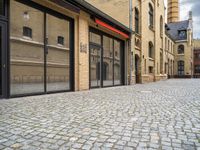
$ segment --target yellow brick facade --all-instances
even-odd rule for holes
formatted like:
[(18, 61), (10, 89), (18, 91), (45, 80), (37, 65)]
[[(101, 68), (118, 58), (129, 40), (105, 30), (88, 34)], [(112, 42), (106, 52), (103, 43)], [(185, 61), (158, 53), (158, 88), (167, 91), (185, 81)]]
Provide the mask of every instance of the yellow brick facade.
[[(172, 77), (177, 75), (178, 69), (177, 64), (179, 59), (184, 59), (185, 65), (184, 71), (186, 76), (191, 75), (192, 43), (192, 30), (191, 28), (187, 30), (187, 40), (183, 41), (177, 41), (172, 39), (165, 30), (165, 20), (168, 19), (168, 22), (179, 22), (179, 0), (168, 0), (168, 16), (165, 15), (166, 8), (165, 8), (163, 0), (148, 0), (144, 1), (136, 0), (132, 0), (132, 4), (133, 8), (132, 12), (133, 16), (133, 30), (136, 31), (135, 22), (135, 8), (139, 13), (139, 32), (137, 32), (133, 35), (132, 44), (132, 58), (133, 62), (132, 73), (132, 83), (143, 83), (156, 81), (160, 80), (167, 79), (167, 76)], [(113, 0), (109, 1), (109, 8), (116, 8), (114, 9), (106, 9), (107, 6), (105, 6), (107, 1), (97, 0), (88, 0), (91, 4), (97, 7), (121, 22), (128, 26), (128, 21), (127, 21), (129, 14), (127, 10), (129, 3), (124, 1), (124, 4), (127, 4), (127, 6), (121, 5), (113, 5), (121, 0)], [(185, 51), (184, 58), (176, 54), (177, 49), (179, 44), (183, 44), (185, 47)], [(149, 27), (149, 5), (153, 6), (153, 28)], [(153, 46), (153, 58), (149, 58), (149, 42), (151, 42)], [(123, 19), (119, 16), (112, 10), (121, 10), (120, 15), (127, 16), (123, 18)], [(110, 6), (112, 3), (112, 7)]]

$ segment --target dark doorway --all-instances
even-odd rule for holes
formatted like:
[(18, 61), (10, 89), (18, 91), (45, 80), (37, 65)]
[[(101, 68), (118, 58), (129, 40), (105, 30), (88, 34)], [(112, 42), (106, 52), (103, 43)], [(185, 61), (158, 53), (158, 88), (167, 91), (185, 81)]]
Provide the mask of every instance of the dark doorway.
[(5, 84), (6, 78), (6, 74), (5, 76), (6, 69), (6, 65), (5, 61), (6, 55), (5, 56), (6, 50), (6, 24), (2, 22), (0, 22), (0, 96), (1, 98), (5, 98), (6, 94), (6, 86), (5, 88), (6, 82)]
[(139, 70), (139, 66), (140, 60), (138, 55), (136, 53), (135, 58), (135, 73), (136, 83), (140, 83), (140, 79)]

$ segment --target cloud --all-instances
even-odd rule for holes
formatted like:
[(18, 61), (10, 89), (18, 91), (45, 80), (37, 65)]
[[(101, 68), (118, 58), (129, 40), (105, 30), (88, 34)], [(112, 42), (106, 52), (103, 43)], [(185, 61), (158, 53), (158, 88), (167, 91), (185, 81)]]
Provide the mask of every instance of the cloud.
[(200, 25), (199, 27), (200, 21), (200, 0), (180, 0), (180, 18), (181, 20), (185, 20), (188, 19), (189, 15), (189, 11), (192, 11), (193, 15), (193, 22), (194, 34), (194, 38), (200, 38)]

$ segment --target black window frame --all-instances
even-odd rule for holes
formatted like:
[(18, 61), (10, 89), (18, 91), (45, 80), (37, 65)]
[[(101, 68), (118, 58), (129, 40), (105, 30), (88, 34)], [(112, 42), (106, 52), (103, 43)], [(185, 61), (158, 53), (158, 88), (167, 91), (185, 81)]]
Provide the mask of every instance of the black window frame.
[(32, 33), (33, 31), (31, 30), (33, 29), (27, 26), (23, 26), (23, 36), (26, 37), (33, 39), (32, 38)]

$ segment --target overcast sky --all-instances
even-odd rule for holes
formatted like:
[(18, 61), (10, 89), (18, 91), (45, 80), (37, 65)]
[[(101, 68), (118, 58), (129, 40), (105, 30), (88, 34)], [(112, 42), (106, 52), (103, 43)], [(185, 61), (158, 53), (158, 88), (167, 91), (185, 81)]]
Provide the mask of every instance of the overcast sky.
[[(189, 13), (190, 9), (193, 13), (193, 19), (194, 23), (193, 21), (194, 33), (194, 38), (200, 38), (200, 0), (180, 0), (180, 18), (181, 20), (185, 20), (188, 19), (189, 15)], [(165, 0), (165, 4), (166, 2), (168, 0)]]

